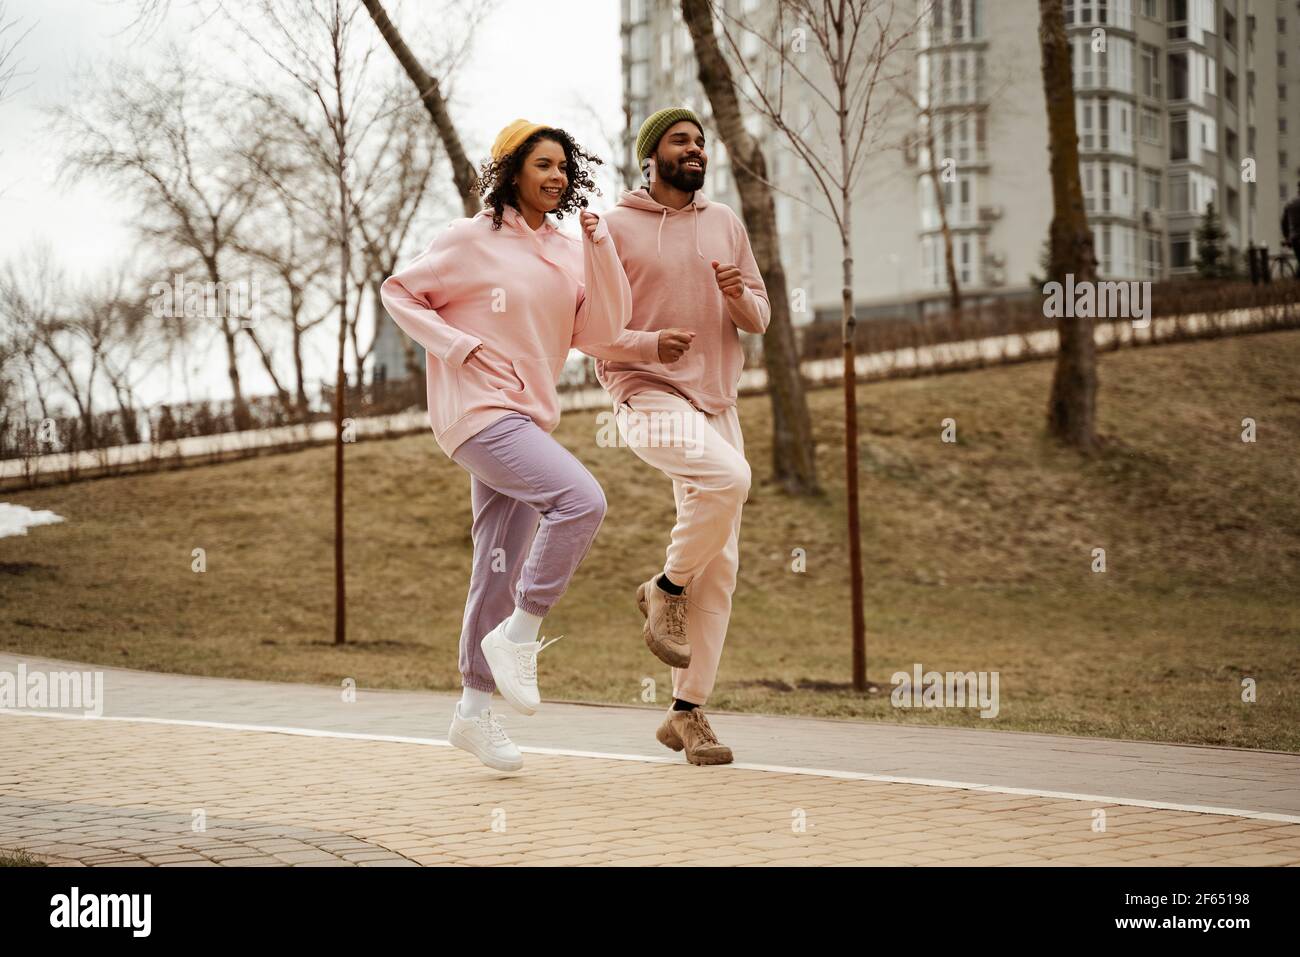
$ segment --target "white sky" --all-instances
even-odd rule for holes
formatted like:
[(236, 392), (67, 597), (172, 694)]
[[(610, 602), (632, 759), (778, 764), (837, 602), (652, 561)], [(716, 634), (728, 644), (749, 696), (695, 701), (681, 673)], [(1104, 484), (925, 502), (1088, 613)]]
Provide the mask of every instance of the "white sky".
[[(22, 71), (17, 92), (0, 105), (0, 264), (11, 259), (38, 241), (46, 240), (73, 281), (95, 275), (128, 256), (136, 242), (130, 207), (112, 199), (102, 181), (66, 182), (57, 176), (64, 144), (50, 132), (46, 108), (73, 103), (83, 68), (98, 68), (115, 59), (139, 63), (172, 39), (183, 44), (201, 36), (210, 57), (214, 44), (205, 40), (221, 25), (195, 29), (195, 9), (185, 0), (173, 0), (165, 20), (147, 37), (129, 28), (136, 10), (134, 0), (8, 0), (6, 13), (30, 30), (19, 50)], [(497, 0), (477, 31), (465, 62), (450, 89), (452, 116), (476, 166), (502, 126), (520, 116), (565, 127), (586, 147), (612, 164), (605, 137), (618, 135), (622, 124), (619, 0), (585, 0), (579, 5), (542, 4), (532, 0)], [(386, 8), (418, 56), (441, 28), (436, 16), (445, 5), (437, 0), (387, 0)], [(197, 385), (210, 398), (228, 398), (221, 356), (212, 351)], [(240, 364), (249, 395), (270, 391), (270, 383), (250, 354)], [(332, 343), (322, 341), (311, 351), (317, 358), (308, 374), (320, 376), (333, 366)], [(147, 405), (164, 398), (165, 382), (140, 390)], [(387, 70), (391, 54), (376, 33), (376, 64)], [(607, 189), (595, 208), (607, 208), (614, 200)], [(358, 28), (374, 29), (362, 9)], [(411, 246), (423, 248), (429, 237), (416, 237)], [(195, 57), (196, 71), (205, 70), (203, 58)]]

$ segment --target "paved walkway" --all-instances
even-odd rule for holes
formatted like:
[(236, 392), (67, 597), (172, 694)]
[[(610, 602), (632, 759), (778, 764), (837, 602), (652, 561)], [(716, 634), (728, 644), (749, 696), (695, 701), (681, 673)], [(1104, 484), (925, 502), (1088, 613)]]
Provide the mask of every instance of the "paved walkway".
[(360, 690), (351, 704), (333, 688), (155, 674), (0, 654), (0, 672), (98, 670), (104, 675), (105, 706), (101, 719), (18, 709), (0, 714), (0, 850), (22, 850), (53, 863), (157, 865), (592, 864), (1157, 864), (1300, 865), (1300, 755), (1007, 732), (716, 713), (713, 726), (737, 754), (737, 765), (696, 769), (652, 737), (663, 709), (550, 703), (530, 719), (506, 711), (502, 720), (526, 756), (519, 774), (496, 773), (444, 741), (454, 694)]

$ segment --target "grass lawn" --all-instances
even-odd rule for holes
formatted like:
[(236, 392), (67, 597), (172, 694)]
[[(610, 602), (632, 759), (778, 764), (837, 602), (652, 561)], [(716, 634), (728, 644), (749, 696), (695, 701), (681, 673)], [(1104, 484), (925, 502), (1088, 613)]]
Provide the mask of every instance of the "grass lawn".
[[(1300, 331), (1108, 353), (1101, 358), (1099, 418), (1108, 449), (1090, 462), (1053, 447), (1041, 437), (1052, 366), (1046, 362), (860, 386), (861, 476), (869, 677), (885, 689), (871, 697), (852, 693), (841, 392), (833, 388), (810, 394), (825, 499), (791, 500), (761, 481), (770, 469), (768, 398), (742, 399), (740, 412), (756, 479), (742, 524), (740, 581), (720, 678), (710, 705), (722, 709), (1300, 750)], [(67, 521), (0, 541), (0, 649), (149, 670), (334, 684), (350, 676), (362, 687), (458, 689), (457, 643), (470, 559), (468, 477), (424, 434), (347, 448), (348, 645), (333, 646), (332, 448), (321, 448), (175, 472), (101, 480), (8, 495), (8, 501), (56, 511)], [(596, 447), (596, 412), (570, 413), (554, 434), (598, 476), (611, 506), (602, 531), (570, 590), (546, 622), (545, 634), (568, 636), (541, 657), (541, 688), (546, 698), (640, 703), (644, 678), (654, 678), (662, 707), (671, 693), (669, 674), (642, 644), (634, 588), (661, 565), (674, 510), (671, 485), (626, 449)], [(926, 670), (999, 672), (1000, 714), (986, 721), (973, 709), (895, 709), (889, 701), (890, 675), (918, 663)], [(1258, 442), (1240, 441), (1244, 416), (1258, 422)], [(941, 421), (956, 419), (957, 443), (940, 441)], [(1256, 680), (1257, 702), (1242, 702), (1242, 678)], [(1105, 548), (1107, 571), (1092, 572), (1092, 549)], [(806, 551), (806, 572), (791, 571), (793, 549)], [(206, 550), (206, 572), (190, 570), (196, 548)]]

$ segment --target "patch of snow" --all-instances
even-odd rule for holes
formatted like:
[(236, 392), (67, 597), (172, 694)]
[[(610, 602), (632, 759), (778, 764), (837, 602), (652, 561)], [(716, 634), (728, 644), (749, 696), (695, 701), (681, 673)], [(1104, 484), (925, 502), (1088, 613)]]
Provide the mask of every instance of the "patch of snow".
[(0, 538), (17, 535), (27, 535), (26, 527), (63, 522), (64, 518), (48, 510), (33, 510), (23, 506), (0, 502)]

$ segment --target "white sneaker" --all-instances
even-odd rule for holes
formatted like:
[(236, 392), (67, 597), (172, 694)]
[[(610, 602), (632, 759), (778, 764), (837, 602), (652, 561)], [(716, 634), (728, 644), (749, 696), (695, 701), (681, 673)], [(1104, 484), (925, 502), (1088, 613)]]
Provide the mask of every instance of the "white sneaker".
[(509, 704), (516, 710), (526, 715), (533, 715), (541, 703), (537, 685), (536, 672), (537, 654), (564, 636), (559, 636), (549, 642), (512, 642), (505, 635), (507, 618), (482, 639), (481, 646), (498, 690)]
[(472, 754), (489, 767), (503, 771), (515, 771), (522, 767), (522, 755), (510, 739), (491, 710), (486, 708), (475, 718), (462, 718), (458, 704), (453, 707), (453, 718), (448, 734), (449, 743)]

